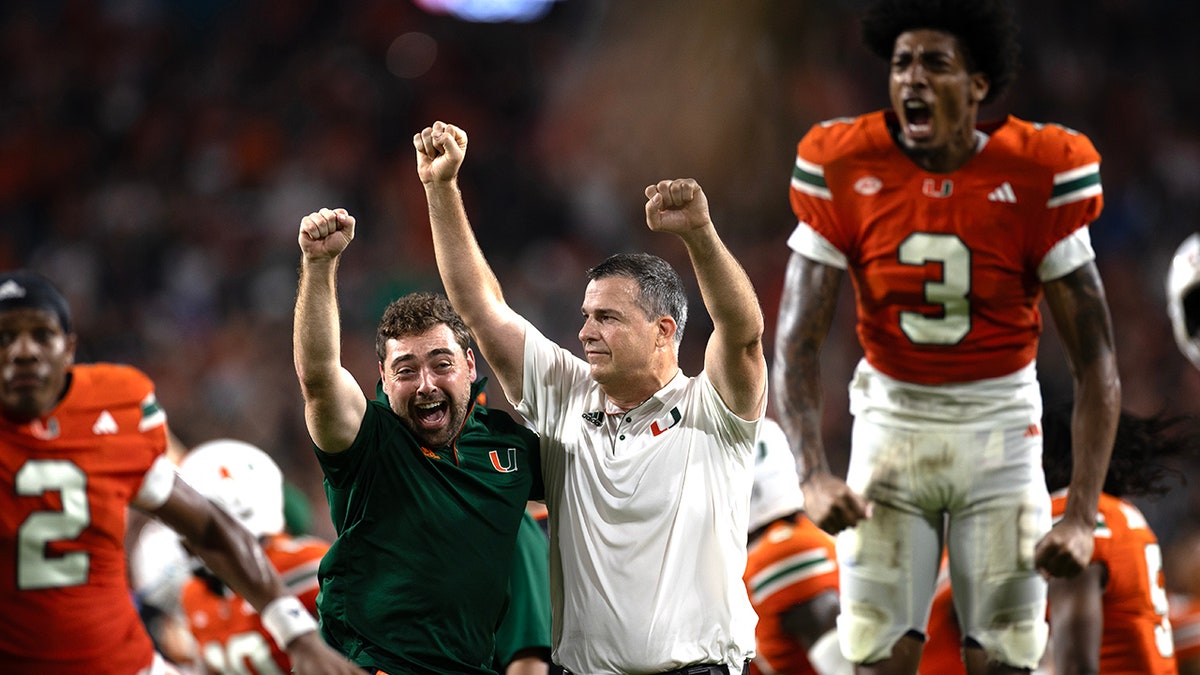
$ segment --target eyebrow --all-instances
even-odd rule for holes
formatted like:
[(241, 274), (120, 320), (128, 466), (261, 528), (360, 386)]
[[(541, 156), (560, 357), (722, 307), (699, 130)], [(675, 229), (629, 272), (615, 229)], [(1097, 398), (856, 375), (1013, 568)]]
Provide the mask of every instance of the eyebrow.
[[(417, 355), (411, 352), (407, 352), (399, 355), (391, 361), (389, 365), (392, 369), (401, 364), (417, 360)], [(455, 356), (454, 350), (448, 347), (441, 347), (431, 350), (426, 354), (426, 358), (430, 358), (445, 355)]]

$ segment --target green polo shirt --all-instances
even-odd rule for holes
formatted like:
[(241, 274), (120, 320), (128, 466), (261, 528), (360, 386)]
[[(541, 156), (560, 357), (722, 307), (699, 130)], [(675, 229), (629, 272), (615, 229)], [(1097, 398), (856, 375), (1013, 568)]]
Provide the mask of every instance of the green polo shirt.
[[(495, 630), (503, 613), (518, 532), (527, 499), (540, 499), (543, 491), (536, 435), (507, 414), (473, 403), (460, 437), (451, 448), (432, 451), (423, 448), (383, 399), (369, 402), (358, 436), (347, 451), (333, 455), (315, 449), (325, 476), (325, 490), (337, 538), (319, 566), (321, 589), (318, 601), (323, 638), (359, 665), (378, 668), (391, 673), (491, 673)], [(481, 379), (472, 386), (472, 402), (487, 381)]]

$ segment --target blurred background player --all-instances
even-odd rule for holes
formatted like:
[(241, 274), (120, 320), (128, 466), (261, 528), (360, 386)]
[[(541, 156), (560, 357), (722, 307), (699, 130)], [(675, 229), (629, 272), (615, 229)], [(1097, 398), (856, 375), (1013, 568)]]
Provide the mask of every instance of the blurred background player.
[[(1122, 412), (1094, 529), (1095, 545), (1091, 562), (1078, 576), (1049, 579), (1050, 640), (1048, 654), (1055, 675), (1073, 675), (1079, 673), (1137, 673), (1141, 675), (1169, 675), (1177, 672), (1163, 571), (1163, 558), (1156, 536), (1130, 498), (1163, 496), (1169, 489), (1168, 479), (1175, 471), (1168, 462), (1171, 458), (1196, 455), (1200, 442), (1194, 428), (1185, 427), (1186, 418), (1141, 417)], [(1047, 486), (1052, 491), (1053, 517), (1061, 517), (1066, 503), (1067, 487), (1072, 469), (1070, 402), (1049, 404), (1043, 416), (1044, 458)], [(919, 671), (924, 675), (952, 675), (965, 672), (960, 655), (962, 642), (948, 584), (940, 584), (929, 626), (929, 637)], [(979, 653), (966, 650), (968, 658)]]
[[(1169, 597), (1170, 619), (1174, 630), (1176, 654), (1181, 675), (1200, 675), (1200, 530), (1193, 529), (1177, 539), (1168, 556), (1168, 585), (1173, 591)], [(1194, 233), (1184, 239), (1175, 251), (1166, 280), (1167, 311), (1175, 341), (1180, 351), (1194, 367), (1200, 369), (1200, 234)]]
[[(178, 472), (182, 478), (236, 519), (259, 540), (270, 563), (279, 573), (290, 593), (298, 597), (310, 615), (317, 618), (316, 599), (319, 590), (317, 572), (322, 557), (328, 549), (328, 543), (311, 537), (295, 538), (285, 533), (283, 478), (280, 469), (268, 454), (255, 446), (238, 440), (222, 439), (199, 444), (183, 458)], [(194, 569), (194, 577), (182, 587), (180, 604), (197, 647), (202, 672), (224, 675), (289, 673), (291, 669), (290, 659), (271, 640), (259, 616), (245, 600), (230, 589), (206, 567), (198, 564)]]
[(1172, 625), (1176, 658), (1181, 675), (1200, 675), (1200, 529), (1193, 529), (1179, 536), (1165, 553), (1164, 570), (1167, 576), (1168, 602), (1170, 609), (1169, 617)]
[[(807, 514), (826, 531), (839, 534), (839, 644), (860, 673), (916, 673), (942, 550), (947, 550), (963, 622), (994, 673), (1022, 673), (1036, 667), (1045, 647), (1045, 583), (1039, 574), (1077, 574), (1091, 557), (1092, 528), (1121, 398), (1112, 324), (1088, 229), (1103, 209), (1099, 154), (1085, 135), (1057, 126), (1009, 117), (980, 124), (980, 107), (1001, 97), (1017, 72), (1017, 30), (1010, 3), (1000, 0), (885, 0), (874, 3), (861, 24), (864, 44), (886, 63), (890, 109), (813, 125), (798, 145), (789, 194), (798, 225), (787, 240), (791, 249), (777, 326), (774, 394), (778, 418), (808, 470), (803, 482)], [(1040, 437), (1027, 432), (1039, 422), (1038, 350), (1043, 297), (1058, 330), (1075, 391), (1076, 469), (1066, 516), (1052, 525), (1039, 458)], [(849, 387), (853, 423), (846, 479), (832, 473), (822, 438), (820, 350), (831, 330), (840, 290), (848, 276), (854, 284), (858, 339), (864, 350)]]
[(155, 650), (134, 605), (128, 583), (125, 542), (127, 508), (131, 506), (152, 514), (180, 534), (203, 562), (242, 593), (267, 620), (274, 640), (287, 648), (298, 673), (355, 673), (353, 666), (323, 645), (311, 616), (296, 616), (299, 599), (287, 593), (279, 576), (265, 561), (258, 543), (238, 523), (180, 479), (167, 457), (166, 416), (157, 401), (152, 382), (139, 370), (122, 364), (75, 364), (76, 336), (66, 300), (48, 279), (30, 271), (0, 272), (0, 662), (6, 675), (35, 674), (164, 673), (170, 668)]
[(751, 603), (759, 617), (756, 632), (756, 656), (751, 665), (751, 673), (801, 675), (850, 675), (853, 666), (839, 653), (836, 632), (836, 618), (838, 614), (838, 576), (834, 540), (804, 515), (803, 500), (794, 459), (783, 431), (773, 419), (764, 418), (756, 447), (754, 479), (750, 503), (747, 570), (744, 578)]

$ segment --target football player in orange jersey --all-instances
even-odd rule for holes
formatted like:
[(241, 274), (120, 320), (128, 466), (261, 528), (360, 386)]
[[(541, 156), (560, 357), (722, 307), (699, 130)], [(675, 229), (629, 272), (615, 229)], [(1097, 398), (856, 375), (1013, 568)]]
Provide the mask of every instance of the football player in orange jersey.
[(1165, 555), (1164, 570), (1167, 576), (1169, 594), (1168, 599), (1173, 636), (1180, 675), (1200, 675), (1200, 530), (1192, 528), (1188, 533), (1175, 537)]
[(751, 664), (751, 675), (847, 675), (852, 672), (852, 665), (842, 657), (838, 648), (835, 626), (838, 609), (838, 579), (834, 540), (805, 516), (798, 475), (784, 432), (773, 419), (764, 418), (756, 445), (754, 479), (750, 502), (747, 569), (744, 578), (751, 602), (760, 619), (756, 629), (756, 656)]
[[(1126, 498), (1161, 495), (1170, 488), (1166, 479), (1177, 472), (1163, 460), (1198, 453), (1200, 437), (1181, 426), (1185, 418), (1141, 417), (1122, 412), (1094, 530), (1095, 544), (1092, 560), (1082, 573), (1072, 578), (1052, 578), (1049, 585), (1050, 657), (1056, 675), (1103, 672), (1107, 674), (1172, 675), (1177, 672), (1163, 573), (1163, 556), (1155, 535), (1138, 509)], [(1071, 447), (1070, 404), (1048, 404), (1043, 416), (1044, 450), (1043, 462), (1048, 487), (1052, 492), (1054, 518), (1064, 513), (1073, 462)], [(963, 670), (959, 655), (960, 636), (947, 584), (939, 586), (920, 672), (932, 675), (952, 675)]]
[[(1059, 126), (1030, 123), (1013, 117), (979, 125), (979, 107), (999, 97), (1013, 78), (1017, 50), (1011, 8), (1000, 0), (881, 0), (863, 21), (863, 38), (871, 51), (889, 60), (890, 110), (816, 124), (800, 141), (789, 194), (797, 222), (779, 313), (774, 375), (778, 418), (807, 468), (803, 481), (807, 514), (824, 529), (839, 534), (840, 647), (861, 673), (916, 673), (942, 548), (946, 548), (976, 669), (972, 673), (1023, 673), (1035, 667), (1046, 646), (1045, 575), (1078, 575), (1092, 555), (1092, 527), (1121, 402), (1110, 315), (1087, 229), (1103, 208), (1098, 154), (1086, 136)], [(1054, 525), (1040, 463), (1040, 399), (1036, 362), (1043, 296), (1055, 321), (1073, 376), (1076, 468), (1066, 516)], [(839, 291), (848, 272), (855, 290), (858, 338), (865, 352), (849, 388), (854, 425), (846, 480), (831, 474), (821, 435), (820, 348), (829, 333)]]
[[(1171, 558), (1175, 564), (1168, 572), (1175, 574), (1167, 579), (1178, 588), (1169, 598), (1171, 622), (1174, 628), (1176, 652), (1181, 674), (1200, 675), (1200, 532), (1194, 532), (1173, 546)], [(1166, 278), (1167, 309), (1175, 340), (1180, 351), (1194, 367), (1200, 370), (1200, 233), (1192, 233), (1176, 249)]]
[(200, 558), (268, 617), (275, 639), (286, 647), (300, 673), (358, 673), (355, 668), (322, 642), (311, 617), (292, 614), (300, 604), (266, 562), (255, 539), (224, 512), (179, 479), (164, 454), (167, 445), (166, 418), (155, 397), (152, 383), (141, 371), (120, 364), (75, 364), (76, 338), (67, 301), (47, 278), (29, 271), (0, 272), (0, 662), (6, 675), (51, 673), (166, 673), (171, 668), (156, 654), (135, 607), (127, 581), (124, 541), (127, 506), (147, 511), (177, 531)]
[[(180, 464), (179, 474), (186, 482), (225, 510), (258, 538), (269, 561), (283, 579), (289, 592), (297, 596), (310, 615), (317, 617), (316, 600), (319, 589), (317, 573), (321, 559), (329, 547), (328, 543), (311, 537), (292, 537), (284, 533), (284, 501), (282, 472), (269, 455), (251, 444), (236, 440), (222, 439), (200, 444), (191, 450)], [(274, 643), (254, 608), (202, 565), (194, 570), (195, 576), (185, 584), (180, 595), (180, 604), (195, 641), (205, 672), (228, 675), (250, 672), (265, 675), (290, 672), (292, 662)]]

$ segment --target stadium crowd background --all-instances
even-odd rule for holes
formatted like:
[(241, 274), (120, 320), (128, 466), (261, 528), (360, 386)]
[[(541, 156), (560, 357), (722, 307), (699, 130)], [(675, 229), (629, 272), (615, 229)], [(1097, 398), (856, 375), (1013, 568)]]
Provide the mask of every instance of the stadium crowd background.
[[(300, 217), (321, 206), (345, 206), (359, 218), (358, 243), (341, 271), (345, 360), (369, 392), (376, 382), (373, 340), (376, 320), (389, 298), (412, 289), (439, 289), (410, 136), (436, 119), (457, 123), (470, 133), (472, 157), (461, 179), (476, 231), (514, 306), (563, 344), (575, 343), (584, 268), (619, 250), (649, 249), (686, 268), (676, 245), (650, 237), (642, 224), (643, 186), (661, 178), (694, 176), (708, 193), (716, 223), (754, 279), (772, 333), (793, 221), (786, 195), (797, 141), (814, 122), (884, 107), (886, 67), (861, 48), (857, 28), (864, 0), (548, 0), (546, 15), (522, 22), (475, 23), (431, 10), (446, 2), (399, 0), (322, 1), (152, 0), (18, 0), (0, 7), (0, 268), (31, 266), (57, 279), (77, 312), (81, 359), (133, 362), (153, 377), (175, 433), (187, 444), (230, 436), (265, 447), (314, 502), (316, 534), (331, 536), (316, 461), (311, 457), (291, 355), (291, 319), (299, 254), (296, 237)], [(1200, 225), (1199, 43), (1192, 39), (1200, 4), (1161, 0), (1018, 0), (1024, 66), (1012, 94), (983, 112), (1061, 123), (1088, 133), (1102, 153), (1106, 209), (1092, 230), (1115, 321), (1126, 410), (1200, 415), (1200, 376), (1175, 349), (1165, 311), (1164, 278), (1173, 248)], [(842, 311), (823, 354), (827, 426), (847, 431), (846, 383), (859, 352), (850, 312)], [(1182, 465), (1188, 483), (1143, 507), (1164, 544), (1200, 526), (1200, 465)], [(1049, 324), (1040, 371), (1050, 396), (1068, 394), (1071, 380)], [(702, 339), (685, 339), (681, 361), (688, 373), (699, 371)], [(694, 315), (689, 332), (704, 333), (707, 317)], [(848, 439), (833, 436), (826, 447), (846, 449)]]

